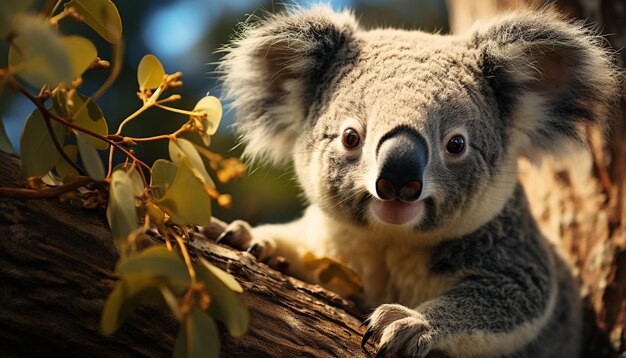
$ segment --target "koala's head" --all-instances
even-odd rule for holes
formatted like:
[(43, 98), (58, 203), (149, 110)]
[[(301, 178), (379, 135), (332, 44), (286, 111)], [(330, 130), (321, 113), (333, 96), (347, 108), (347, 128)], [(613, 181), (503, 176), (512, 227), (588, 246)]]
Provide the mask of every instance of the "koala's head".
[(550, 11), (516, 13), (476, 27), (464, 36), (444, 36), (415, 31), (383, 29), (368, 31), (360, 29), (353, 15), (319, 6), (309, 10), (297, 10), (273, 16), (247, 28), (226, 55), (222, 65), (227, 96), (233, 98), (239, 132), (247, 143), (247, 154), (277, 162), (293, 159), (300, 182), (308, 199), (337, 219), (368, 228), (386, 227), (433, 235), (461, 235), (477, 228), (498, 213), (516, 187), (516, 161), (518, 157), (562, 152), (573, 143), (582, 142), (587, 125), (601, 125), (607, 119), (617, 86), (615, 71), (598, 38), (578, 24), (567, 23)]

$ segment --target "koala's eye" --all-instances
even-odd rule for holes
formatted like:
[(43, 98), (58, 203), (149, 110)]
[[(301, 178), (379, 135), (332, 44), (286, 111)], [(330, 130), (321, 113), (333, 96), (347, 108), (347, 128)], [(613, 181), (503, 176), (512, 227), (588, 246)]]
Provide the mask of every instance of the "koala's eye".
[(446, 152), (453, 155), (457, 155), (462, 154), (465, 149), (465, 140), (463, 136), (459, 135), (455, 135), (455, 136), (451, 138), (446, 146)]
[(359, 145), (360, 139), (360, 137), (358, 133), (355, 129), (351, 128), (346, 128), (343, 133), (342, 136), (342, 144), (347, 148), (354, 148)]

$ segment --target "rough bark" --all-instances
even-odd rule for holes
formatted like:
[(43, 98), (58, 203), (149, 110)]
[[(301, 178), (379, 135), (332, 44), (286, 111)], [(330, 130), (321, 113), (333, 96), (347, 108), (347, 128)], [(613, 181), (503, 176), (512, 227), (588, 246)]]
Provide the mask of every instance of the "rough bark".
[[(530, 201), (533, 214), (547, 236), (562, 243), (570, 258), (580, 279), (586, 306), (586, 331), (585, 337), (586, 357), (603, 357), (626, 356), (626, 210), (624, 206), (626, 199), (625, 167), (626, 163), (626, 98), (622, 94), (620, 108), (616, 109), (607, 138), (596, 132), (591, 132), (591, 150), (578, 152), (566, 160), (545, 160), (540, 167), (534, 167), (526, 162), (520, 163), (520, 175)], [(476, 20), (493, 16), (499, 12), (526, 5), (542, 6), (549, 2), (569, 17), (588, 20), (600, 29), (615, 52), (617, 64), (623, 68), (626, 60), (626, 3), (622, 0), (559, 0), (555, 1), (533, 0), (486, 0), (482, 1), (448, 0), (452, 30), (461, 32)]]
[[(105, 213), (83, 209), (54, 200), (24, 201), (0, 198), (0, 356), (55, 356), (59, 355), (102, 356), (171, 356), (178, 325), (166, 306), (143, 306), (110, 338), (99, 333), (99, 318), (106, 298), (118, 278), (113, 272), (118, 257), (105, 221)], [(365, 356), (358, 345), (363, 332), (354, 306), (333, 293), (286, 276), (256, 262), (250, 255), (217, 245), (208, 239), (198, 238), (191, 242), (191, 254), (202, 256), (234, 275), (245, 289), (244, 300), (250, 309), (251, 323), (248, 335), (239, 339), (232, 338), (221, 328), (222, 356), (269, 356), (279, 357), (302, 356)], [(0, 186), (24, 186), (18, 178), (20, 160), (0, 151)], [(215, 237), (224, 227), (216, 222), (205, 234)]]

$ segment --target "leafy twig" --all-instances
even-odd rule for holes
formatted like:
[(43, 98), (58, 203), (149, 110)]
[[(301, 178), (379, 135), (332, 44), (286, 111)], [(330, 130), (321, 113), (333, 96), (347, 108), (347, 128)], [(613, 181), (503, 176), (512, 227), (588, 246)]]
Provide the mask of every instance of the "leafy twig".
[(48, 189), (41, 190), (20, 188), (16, 188), (0, 187), (0, 197), (18, 199), (46, 199), (55, 198), (61, 195), (93, 182), (96, 182), (91, 178), (82, 176), (73, 181), (63, 185)]

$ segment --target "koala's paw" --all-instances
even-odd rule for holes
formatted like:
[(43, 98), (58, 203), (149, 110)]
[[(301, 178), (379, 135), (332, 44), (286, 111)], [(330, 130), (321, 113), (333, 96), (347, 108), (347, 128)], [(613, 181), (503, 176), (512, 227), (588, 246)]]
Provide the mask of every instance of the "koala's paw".
[(274, 239), (257, 234), (247, 222), (240, 220), (235, 220), (227, 226), (225, 230), (217, 239), (218, 243), (227, 245), (243, 251), (247, 251), (257, 258), (260, 261), (266, 261), (273, 257), (276, 250), (276, 244)]
[(379, 342), (376, 357), (394, 357), (398, 356), (415, 357), (425, 357), (430, 351), (433, 342), (432, 329), (428, 321), (419, 313), (401, 305), (395, 304), (384, 304), (377, 308), (366, 322), (368, 328), (363, 337), (361, 344), (363, 348), (370, 338), (377, 339)]

